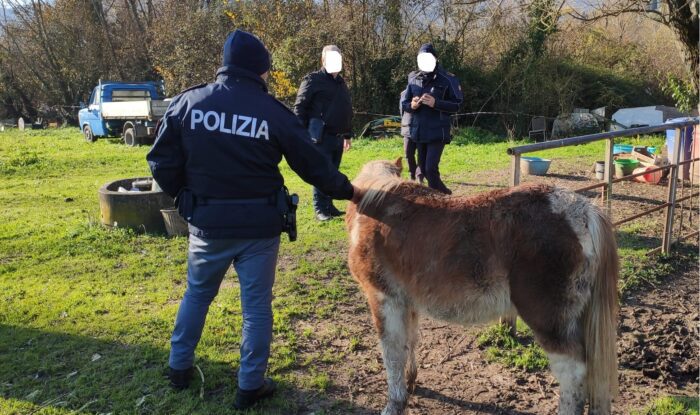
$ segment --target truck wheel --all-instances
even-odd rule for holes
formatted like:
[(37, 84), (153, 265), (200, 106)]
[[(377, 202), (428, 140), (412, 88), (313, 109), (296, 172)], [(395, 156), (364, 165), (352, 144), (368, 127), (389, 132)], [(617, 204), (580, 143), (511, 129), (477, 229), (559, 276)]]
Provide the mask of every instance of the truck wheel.
[(136, 137), (135, 131), (133, 127), (128, 127), (124, 129), (123, 134), (122, 133), (124, 143), (128, 146), (130, 146), (134, 147), (138, 145), (139, 141)]
[(90, 143), (96, 142), (96, 138), (93, 133), (89, 125), (85, 125), (83, 128), (83, 132), (85, 140)]

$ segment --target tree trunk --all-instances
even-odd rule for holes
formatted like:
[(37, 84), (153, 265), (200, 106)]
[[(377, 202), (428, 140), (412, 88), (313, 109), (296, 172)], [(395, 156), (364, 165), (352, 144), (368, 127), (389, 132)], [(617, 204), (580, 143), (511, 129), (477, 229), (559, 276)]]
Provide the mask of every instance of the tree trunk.
[(111, 56), (120, 78), (120, 80), (127, 80), (121, 64), (117, 58), (115, 50), (115, 46), (110, 32), (110, 28), (106, 19), (104, 15), (104, 11), (102, 3), (102, 0), (91, 0), (95, 13), (96, 17), (98, 20), (97, 24), (102, 27), (108, 46), (109, 52)]
[(131, 14), (132, 18), (140, 33), (140, 35), (145, 35), (145, 28), (144, 28), (140, 18), (138, 9), (135, 0), (127, 0), (126, 3), (127, 8)]
[(697, 11), (697, 0), (692, 1), (682, 0), (668, 0), (669, 14), (668, 25), (673, 31), (682, 47), (683, 58), (690, 75), (695, 94), (697, 96), (699, 89), (700, 70), (699, 65), (700, 54), (699, 50), (700, 46), (700, 32), (699, 21)]

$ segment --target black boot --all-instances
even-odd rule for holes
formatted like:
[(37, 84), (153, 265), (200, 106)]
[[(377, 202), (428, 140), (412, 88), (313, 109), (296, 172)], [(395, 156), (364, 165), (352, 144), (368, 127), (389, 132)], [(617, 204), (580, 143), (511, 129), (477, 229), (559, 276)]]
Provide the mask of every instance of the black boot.
[(329, 213), (318, 211), (317, 212), (316, 210), (315, 215), (316, 220), (323, 222), (328, 221), (332, 219), (332, 217)]
[(257, 389), (248, 391), (238, 388), (234, 403), (234, 408), (241, 410), (249, 408), (256, 404), (258, 402), (272, 396), (276, 389), (276, 384), (271, 378), (265, 378), (262, 386)]
[(438, 190), (447, 195), (451, 195), (452, 193), (452, 191), (444, 185), (439, 189)]
[(170, 386), (174, 389), (179, 390), (183, 390), (188, 388), (191, 380), (193, 376), (193, 367), (182, 370), (177, 370), (169, 367), (168, 378), (170, 382)]
[(329, 208), (328, 212), (332, 217), (336, 217), (344, 215), (346, 213), (343, 211), (341, 211), (331, 204)]

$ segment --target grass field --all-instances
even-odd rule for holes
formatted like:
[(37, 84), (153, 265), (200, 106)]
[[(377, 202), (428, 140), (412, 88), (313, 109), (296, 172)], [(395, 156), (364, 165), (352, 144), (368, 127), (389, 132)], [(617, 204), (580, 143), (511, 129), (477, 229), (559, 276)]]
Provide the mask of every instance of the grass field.
[(649, 407), (642, 411), (636, 412), (632, 415), (697, 415), (700, 411), (700, 407), (698, 403), (698, 399), (694, 399), (681, 397), (664, 397), (655, 400)]
[[(171, 331), (178, 304), (185, 287), (186, 238), (168, 238), (122, 230), (107, 231), (100, 226), (97, 188), (111, 180), (149, 175), (145, 157), (148, 147), (130, 148), (109, 139), (87, 144), (76, 129), (0, 133), (0, 367), (0, 414), (152, 413), (163, 414), (230, 414), (237, 367), (241, 319), (236, 280), (228, 277), (210, 311), (196, 360), (205, 376), (202, 398), (198, 387), (184, 393), (171, 392), (164, 379)], [(319, 224), (312, 219), (310, 188), (285, 166), (281, 166), (289, 188), (301, 196), (298, 242), (283, 242), (275, 292), (275, 337), (269, 371), (282, 387), (312, 399), (322, 393), (333, 380), (311, 363), (298, 358), (299, 336), (313, 337), (315, 333), (298, 329), (297, 323), (307, 318), (334, 319), (335, 305), (357, 289), (345, 266), (345, 232), (342, 220)], [(508, 166), (507, 142), (477, 144), (463, 139), (463, 145), (448, 145), (441, 168), (448, 182)], [(400, 139), (377, 141), (358, 140), (344, 158), (342, 170), (352, 177), (367, 159), (395, 158), (402, 153)], [(602, 143), (557, 150), (556, 157), (579, 160), (589, 166), (602, 152)], [(295, 404), (280, 394), (261, 413), (295, 414)], [(319, 352), (319, 358), (339, 362), (344, 356)], [(641, 255), (642, 249), (627, 245), (625, 255)], [(345, 336), (342, 326), (337, 328), (336, 336)], [(358, 339), (350, 339), (349, 353)]]

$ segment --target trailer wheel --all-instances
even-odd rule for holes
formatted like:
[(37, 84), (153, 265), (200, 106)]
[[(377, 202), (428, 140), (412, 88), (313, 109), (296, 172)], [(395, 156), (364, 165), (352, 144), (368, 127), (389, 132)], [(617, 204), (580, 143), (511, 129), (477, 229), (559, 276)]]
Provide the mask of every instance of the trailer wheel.
[(85, 140), (90, 143), (96, 142), (96, 138), (93, 133), (89, 125), (85, 125), (83, 128), (83, 132)]
[(136, 137), (135, 131), (133, 127), (125, 127), (125, 128), (122, 135), (124, 143), (128, 146), (136, 147), (139, 143), (137, 138)]

